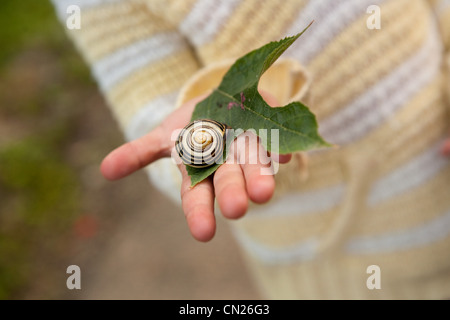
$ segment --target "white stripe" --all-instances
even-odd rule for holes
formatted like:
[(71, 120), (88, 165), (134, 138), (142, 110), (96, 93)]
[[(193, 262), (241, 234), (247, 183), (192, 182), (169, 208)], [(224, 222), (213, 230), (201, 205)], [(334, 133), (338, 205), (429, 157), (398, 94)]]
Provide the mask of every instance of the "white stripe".
[(141, 68), (153, 62), (164, 58), (188, 46), (184, 41), (183, 37), (178, 32), (165, 32), (151, 36), (153, 37), (136, 42), (113, 53), (96, 62), (93, 66), (93, 73), (100, 85), (101, 89), (105, 92), (119, 82)]
[[(315, 0), (309, 0), (307, 4), (304, 7), (299, 13), (292, 24), (287, 31), (287, 35), (291, 36), (298, 33), (300, 31), (313, 20), (317, 22), (325, 21), (327, 16), (331, 14), (339, 4), (339, 1)], [(315, 32), (317, 29), (323, 23), (318, 23), (314, 26)], [(311, 36), (308, 37), (305, 33), (301, 38), (310, 38)]]
[(343, 196), (345, 189), (343, 184), (315, 191), (293, 193), (284, 195), (276, 201), (253, 209), (249, 211), (246, 217), (249, 219), (256, 218), (256, 219), (286, 216), (294, 216), (312, 213), (319, 213), (331, 209), (339, 204)]
[(324, 28), (329, 31), (326, 25), (323, 21), (327, 21), (327, 17), (332, 13), (339, 4), (340, 1), (314, 0), (310, 0), (301, 11), (288, 30), (285, 36), (291, 36), (297, 34), (307, 26), (311, 21), (315, 21), (308, 31), (303, 34), (299, 40), (298, 40), (288, 48), (284, 54), (284, 56), (297, 59), (302, 63), (306, 65), (306, 56), (303, 52), (307, 46), (313, 45), (317, 47), (322, 47), (325, 45), (313, 37), (316, 33), (320, 33), (320, 29)]
[(241, 0), (214, 1), (208, 0), (198, 0), (192, 9), (181, 23), (180, 25), (180, 29), (185, 36), (190, 39), (195, 46), (201, 46), (211, 41), (216, 35), (220, 29), (226, 22), (231, 15), (234, 9)]
[(351, 240), (346, 247), (348, 252), (356, 254), (369, 254), (382, 253), (405, 250), (412, 248), (420, 247), (446, 238), (450, 232), (450, 211), (449, 211), (425, 224), (417, 227), (398, 232), (392, 232), (374, 236), (356, 237)]
[(439, 15), (444, 11), (450, 6), (450, 0), (441, 0), (436, 6), (435, 4), (434, 10), (437, 15)]
[(384, 0), (342, 0), (338, 1), (320, 0), (310, 0), (289, 29), (287, 35), (294, 35), (300, 31), (313, 20), (315, 21), (308, 32), (307, 32), (286, 51), (284, 55), (297, 59), (302, 63), (306, 65), (340, 33), (344, 30), (354, 21), (365, 14), (368, 6), (377, 4), (381, 4)]
[(55, 8), (57, 15), (61, 21), (65, 21), (69, 15), (68, 16), (67, 10), (69, 6), (76, 5), (82, 9), (86, 9), (106, 4), (122, 2), (125, 0), (51, 0)]
[(418, 52), (383, 79), (340, 111), (321, 121), (319, 130), (325, 139), (329, 141), (340, 145), (344, 145), (359, 139), (365, 134), (378, 125), (406, 103), (419, 91), (427, 84), (431, 82), (440, 71), (441, 65), (441, 42), (437, 33), (433, 28), (423, 46)]
[(129, 141), (136, 139), (144, 135), (150, 131), (158, 125), (174, 110), (178, 91), (173, 93), (165, 95), (151, 101), (141, 108), (139, 110), (132, 118), (130, 122), (125, 131), (125, 135)]
[(421, 185), (438, 174), (443, 169), (449, 164), (449, 159), (439, 153), (442, 145), (443, 141), (441, 140), (431, 148), (388, 175), (377, 181), (374, 185), (369, 196), (368, 203), (370, 207), (382, 201), (388, 200), (388, 199)]

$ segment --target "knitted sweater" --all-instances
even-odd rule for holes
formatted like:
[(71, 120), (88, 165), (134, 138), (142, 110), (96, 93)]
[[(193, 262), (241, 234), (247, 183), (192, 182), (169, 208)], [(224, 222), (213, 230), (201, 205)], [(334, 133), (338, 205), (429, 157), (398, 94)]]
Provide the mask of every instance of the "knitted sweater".
[[(313, 25), (281, 57), (264, 79), (264, 84), (283, 103), (298, 99), (308, 105), (318, 120), (320, 135), (339, 148), (295, 154), (291, 162), (281, 166), (275, 177), (277, 186), (274, 197), (267, 205), (253, 205), (244, 218), (230, 223), (252, 275), (265, 298), (273, 299), (429, 299), (450, 297), (450, 161), (439, 153), (439, 146), (448, 133), (447, 80), (447, 50), (450, 43), (450, 2), (442, 0), (279, 0), (53, 0), (58, 15), (65, 24), (69, 4), (81, 7), (81, 29), (67, 31), (88, 63), (126, 138), (130, 140), (143, 136), (186, 99), (214, 87), (231, 61), (264, 44), (299, 32), (313, 20)], [(179, 203), (180, 176), (171, 159), (163, 159), (145, 168), (155, 186)], [(372, 4), (380, 7), (380, 29), (368, 28), (368, 21), (373, 13), (367, 10)], [(378, 265), (380, 288), (370, 288), (370, 267)]]

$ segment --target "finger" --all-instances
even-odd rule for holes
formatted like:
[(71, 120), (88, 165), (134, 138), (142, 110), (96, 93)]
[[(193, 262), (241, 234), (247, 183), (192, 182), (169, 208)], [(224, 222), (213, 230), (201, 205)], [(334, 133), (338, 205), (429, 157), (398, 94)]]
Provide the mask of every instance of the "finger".
[(236, 140), (238, 153), (239, 151), (238, 159), (245, 177), (247, 193), (250, 199), (251, 200), (256, 203), (264, 203), (270, 200), (273, 194), (275, 187), (275, 181), (273, 175), (273, 168), (271, 165), (271, 160), (268, 156), (266, 151), (259, 142), (257, 136), (250, 132), (243, 133)]
[(291, 161), (292, 157), (292, 154), (279, 154), (268, 152), (268, 155), (272, 160), (277, 162), (281, 164), (285, 164)]
[(216, 225), (214, 214), (214, 191), (211, 179), (206, 179), (191, 188), (191, 180), (184, 165), (180, 163), (179, 167), (182, 177), (181, 194), (182, 208), (186, 218), (188, 226), (193, 237), (198, 240), (204, 242), (211, 240), (214, 237)]
[(186, 103), (180, 108), (176, 110), (156, 128), (142, 137), (127, 143), (114, 150), (104, 158), (100, 167), (101, 172), (106, 179), (112, 180), (116, 180), (124, 177), (163, 157), (169, 157), (174, 143), (171, 138), (174, 131), (185, 126), (189, 120), (196, 104), (205, 97), (201, 96)]
[(235, 162), (231, 163), (226, 163), (220, 166), (214, 175), (214, 185), (217, 202), (222, 213), (226, 218), (235, 219), (242, 217), (246, 212), (248, 208), (248, 198), (246, 189), (244, 176), (240, 165)]
[(146, 135), (138, 139), (128, 142), (117, 148), (107, 155), (103, 160), (100, 167), (101, 172), (106, 179), (111, 180), (116, 180), (124, 177), (142, 168), (148, 164), (170, 154), (170, 146), (163, 145), (164, 133), (160, 126)]
[(441, 149), (442, 154), (446, 156), (450, 156), (450, 138), (448, 138), (444, 143)]

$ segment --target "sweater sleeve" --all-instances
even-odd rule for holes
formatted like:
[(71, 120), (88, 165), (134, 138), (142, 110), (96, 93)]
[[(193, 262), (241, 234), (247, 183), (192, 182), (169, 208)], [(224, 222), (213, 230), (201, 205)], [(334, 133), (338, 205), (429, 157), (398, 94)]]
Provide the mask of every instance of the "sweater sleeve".
[(173, 21), (168, 21), (153, 12), (145, 2), (138, 0), (52, 0), (59, 20), (65, 26), (73, 8), (79, 8), (80, 28), (74, 29), (66, 28), (68, 34), (90, 68), (93, 75), (127, 140), (135, 139), (143, 135), (153, 128), (175, 108), (175, 103), (181, 87), (198, 69), (198, 64), (194, 54), (184, 37), (179, 33)]

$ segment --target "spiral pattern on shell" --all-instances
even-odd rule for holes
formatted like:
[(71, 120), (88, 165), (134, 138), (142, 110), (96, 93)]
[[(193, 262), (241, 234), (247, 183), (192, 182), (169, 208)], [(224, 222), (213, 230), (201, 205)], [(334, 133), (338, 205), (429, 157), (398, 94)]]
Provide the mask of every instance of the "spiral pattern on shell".
[(192, 167), (200, 168), (207, 167), (222, 160), (222, 158), (225, 142), (226, 130), (227, 126), (219, 122), (208, 119), (200, 119), (192, 122), (182, 129), (175, 143), (176, 151), (184, 163)]

